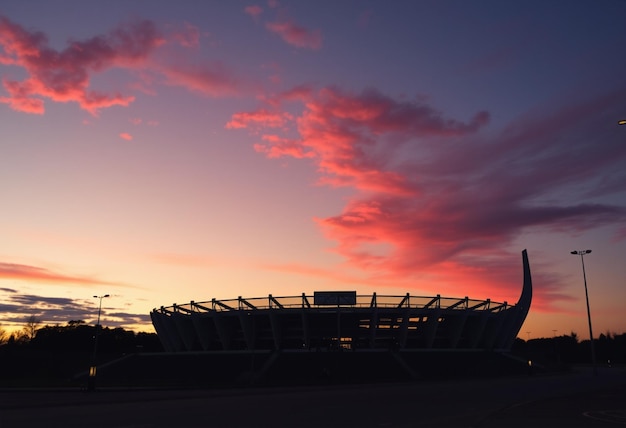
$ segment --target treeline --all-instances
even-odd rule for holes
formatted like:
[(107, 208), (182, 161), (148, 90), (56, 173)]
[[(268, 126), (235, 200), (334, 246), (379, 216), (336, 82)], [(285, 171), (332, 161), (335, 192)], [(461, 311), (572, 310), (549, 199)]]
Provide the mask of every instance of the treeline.
[[(519, 338), (515, 341), (512, 351), (515, 354), (550, 365), (589, 364), (592, 358), (591, 343), (589, 339), (580, 341), (576, 333), (573, 332), (569, 335), (564, 335), (551, 338), (542, 338), (525, 341)], [(597, 364), (605, 366), (626, 363), (626, 333), (618, 334), (605, 333), (594, 340), (594, 350)]]
[[(21, 331), (8, 335), (0, 326), (0, 350), (19, 349), (25, 351), (89, 353), (93, 351), (96, 333), (98, 337), (98, 354), (112, 356), (138, 352), (159, 352), (163, 350), (156, 333), (135, 332), (121, 328), (98, 327), (86, 324), (83, 320), (71, 320), (64, 326), (47, 326), (41, 327), (34, 317), (30, 317)], [(551, 364), (583, 364), (591, 362), (591, 348), (589, 340), (580, 340), (575, 332), (567, 335), (527, 340), (516, 339), (511, 353), (527, 358)], [(596, 363), (604, 365), (626, 363), (626, 333), (618, 334), (605, 333), (594, 340)]]
[(113, 328), (90, 325), (81, 320), (71, 320), (64, 326), (40, 326), (36, 318), (32, 317), (25, 322), (25, 326), (22, 330), (8, 334), (0, 328), (0, 371), (0, 386), (5, 387), (54, 386), (73, 386), (82, 385), (87, 377), (86, 373), (90, 366), (104, 364), (144, 352), (161, 352), (162, 348), (157, 335), (153, 333), (135, 332), (121, 328)]
[(96, 334), (98, 335), (98, 352), (104, 354), (119, 354), (137, 352), (158, 352), (163, 350), (156, 333), (136, 332), (119, 328), (99, 327), (87, 324), (81, 320), (71, 320), (64, 326), (49, 326), (39, 327), (37, 321), (30, 318), (22, 330), (8, 335), (0, 330), (0, 347), (26, 349), (34, 351), (88, 351), (93, 350)]

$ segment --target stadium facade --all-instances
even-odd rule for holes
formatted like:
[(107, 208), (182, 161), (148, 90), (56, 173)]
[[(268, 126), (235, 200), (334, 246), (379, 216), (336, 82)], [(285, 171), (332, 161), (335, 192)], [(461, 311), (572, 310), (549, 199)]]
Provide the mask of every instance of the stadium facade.
[(165, 350), (174, 353), (196, 352), (229, 353), (238, 351), (265, 352), (285, 351), (290, 352), (343, 350), (362, 351), (390, 350), (407, 351), (429, 350), (434, 351), (467, 350), (509, 351), (530, 309), (532, 297), (532, 281), (527, 253), (525, 249), (522, 253), (523, 271), (522, 292), (516, 304), (500, 303), (484, 300), (435, 296), (426, 297), (407, 294), (403, 296), (357, 295), (355, 291), (341, 292), (316, 292), (312, 295), (282, 297), (238, 298), (230, 300), (213, 300), (156, 308), (151, 313), (152, 323)]

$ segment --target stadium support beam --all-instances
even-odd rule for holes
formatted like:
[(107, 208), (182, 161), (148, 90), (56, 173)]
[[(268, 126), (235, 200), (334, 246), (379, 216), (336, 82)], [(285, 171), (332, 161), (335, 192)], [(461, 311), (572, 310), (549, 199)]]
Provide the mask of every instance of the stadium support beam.
[(481, 307), (486, 306), (487, 311), (489, 308), (490, 303), (490, 299), (486, 299), (486, 300), (482, 302), (477, 304), (470, 307), (468, 307), (468, 309), (473, 310), (477, 309)]
[(499, 329), (498, 315), (491, 312), (486, 319), (486, 325), (483, 332), (481, 341), (480, 345), (485, 349), (490, 350), (494, 348), (496, 342), (497, 336)]
[(508, 306), (508, 302), (503, 302), (503, 303), (493, 307), (489, 309), (492, 312), (499, 312), (503, 310), (506, 310)]
[(487, 323), (488, 318), (485, 314), (475, 313), (471, 313), (465, 327), (465, 335), (467, 342), (467, 348), (476, 349), (479, 345), (480, 341), (484, 334)]
[(498, 327), (497, 337), (495, 343), (495, 347), (499, 349), (510, 349), (529, 311), (532, 299), (532, 281), (529, 262), (528, 259), (527, 250), (522, 251), (523, 269), (523, 283), (522, 292), (516, 305), (504, 311), (503, 318)]
[(229, 330), (226, 325), (226, 321), (221, 311), (216, 311), (213, 318), (216, 329), (221, 343), (224, 350), (230, 350), (232, 336)]
[(302, 338), (304, 345), (306, 348), (310, 348), (311, 344), (310, 335), (309, 318), (307, 312), (308, 311), (302, 310), (301, 314), (302, 328), (302, 333), (303, 337)]
[(305, 307), (310, 309), (311, 307), (310, 303), (309, 302), (305, 293), (302, 293), (302, 308), (306, 308)]
[(211, 343), (211, 331), (209, 327), (213, 321), (209, 317), (203, 316), (204, 317), (196, 316), (192, 317), (193, 324), (195, 331), (196, 336), (203, 351), (208, 351)]
[(198, 302), (193, 302), (193, 304), (194, 308), (199, 309), (206, 312), (211, 312), (209, 311), (213, 310), (207, 307), (197, 303)]
[(433, 305), (435, 303), (437, 303), (436, 307), (438, 308), (440, 307), (440, 303), (441, 297), (438, 293), (435, 297), (425, 305), (424, 306), (423, 308), (426, 309)]
[(238, 296), (238, 304), (239, 310), (240, 310), (244, 309), (244, 305), (245, 306), (250, 309), (257, 309), (256, 306), (255, 306), (250, 303), (245, 299), (242, 298), (242, 296)]
[(279, 319), (278, 321), (278, 317), (275, 312), (277, 310), (270, 308), (269, 314), (270, 324), (272, 332), (272, 336), (274, 341), (274, 348), (277, 350), (281, 348), (282, 337), (281, 324)]
[(172, 314), (172, 320), (174, 321), (174, 325), (176, 329), (177, 335), (181, 340), (185, 350), (190, 351), (194, 350), (194, 344), (196, 335), (192, 325), (192, 321), (191, 317), (179, 312)]
[(453, 304), (447, 307), (446, 309), (453, 309), (463, 304), (465, 305), (465, 309), (467, 309), (469, 300), (467, 296), (463, 299), (461, 299)]
[(282, 309), (284, 308), (282, 304), (271, 295), (273, 294), (269, 294), (268, 297), (269, 308), (273, 308), (273, 306), (272, 304), (276, 305), (278, 308)]
[(409, 307), (410, 303), (410, 295), (411, 294), (407, 293), (406, 294), (402, 300), (398, 305), (397, 308), (402, 308), (405, 304), (406, 302), (406, 306)]
[(454, 317), (449, 318), (448, 324), (449, 336), (449, 347), (452, 349), (456, 349), (458, 346), (463, 334), (465, 328), (467, 317), (468, 311), (463, 311)]
[(216, 310), (216, 306), (218, 306), (224, 309), (231, 311), (235, 310), (233, 307), (229, 306), (222, 302), (214, 298), (211, 300), (212, 304), (213, 310)]
[(402, 321), (399, 326), (398, 339), (399, 345), (402, 349), (406, 347), (407, 336), (410, 316), (410, 311), (408, 307), (403, 310)]
[(151, 312), (150, 316), (154, 327), (156, 332), (163, 347), (166, 352), (172, 352), (176, 351), (175, 342), (169, 333), (169, 327), (171, 323), (166, 318), (164, 310), (162, 312), (156, 311)]
[(249, 311), (243, 310), (239, 310), (238, 313), (241, 328), (243, 333), (247, 348), (250, 350), (254, 349), (255, 338), (253, 314)]
[(177, 331), (176, 325), (175, 321), (171, 317), (176, 315), (173, 312), (168, 318), (164, 318), (168, 321), (164, 323), (166, 330), (167, 335), (170, 339), (170, 343), (174, 352), (178, 352), (183, 350), (184, 345), (180, 336)]
[(426, 322), (425, 331), (424, 330), (425, 340), (424, 347), (428, 349), (432, 348), (436, 338), (438, 328), (440, 324), (441, 310), (438, 306), (433, 312), (428, 315)]
[[(180, 305), (175, 304), (173, 305), (174, 309), (174, 312), (178, 313), (179, 312), (191, 313), (192, 311), (192, 310)], [(193, 301), (191, 303), (193, 306)]]
[[(375, 348), (376, 340), (376, 335), (378, 328), (378, 306), (374, 305), (372, 309), (371, 317), (369, 321), (370, 337), (370, 346), (372, 349)], [(375, 298), (373, 300), (375, 303)], [(375, 292), (374, 295), (375, 297)]]

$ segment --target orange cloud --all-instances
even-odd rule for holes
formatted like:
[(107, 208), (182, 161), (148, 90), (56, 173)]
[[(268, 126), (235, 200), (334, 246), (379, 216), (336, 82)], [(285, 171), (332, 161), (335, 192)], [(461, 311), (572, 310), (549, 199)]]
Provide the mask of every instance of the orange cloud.
[(133, 136), (127, 133), (121, 133), (119, 134), (120, 138), (121, 138), (128, 141), (132, 141), (133, 140)]

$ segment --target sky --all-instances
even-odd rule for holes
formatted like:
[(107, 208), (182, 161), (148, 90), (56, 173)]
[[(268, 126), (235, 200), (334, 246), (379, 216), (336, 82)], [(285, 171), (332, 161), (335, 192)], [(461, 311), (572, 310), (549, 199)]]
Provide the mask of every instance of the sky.
[(101, 325), (153, 332), (148, 313), (161, 306), (242, 297), (293, 296), (324, 290), (353, 290), (360, 294), (466, 297), (515, 304), (522, 289), (522, 250), (528, 250), (534, 286), (532, 307), (519, 336), (524, 339), (576, 333), (588, 338), (582, 259), (570, 251), (592, 249), (584, 258), (594, 335), (626, 332), (626, 262), (626, 127), (617, 124), (626, 117), (626, 1), (617, 0), (555, 2), (322, 0), (318, 1), (80, 1), (4, 0), (0, 5), (0, 327), (19, 330), (32, 315), (44, 325), (65, 325), (72, 319), (95, 324), (101, 302)]

